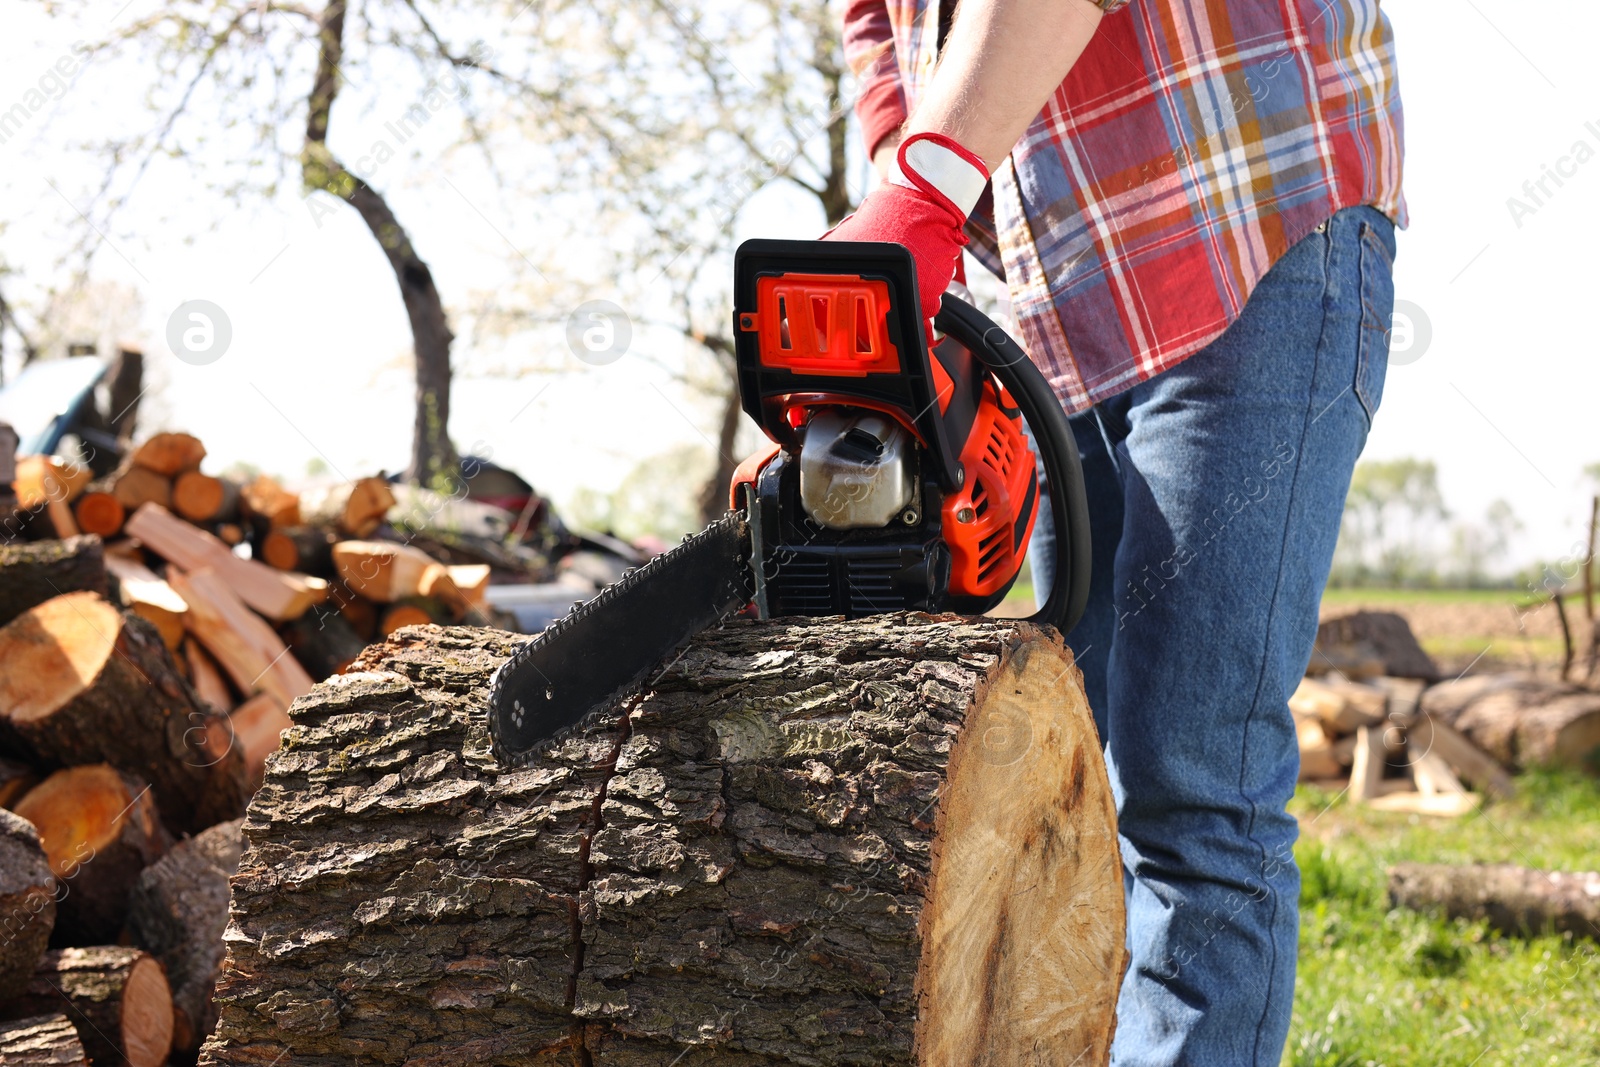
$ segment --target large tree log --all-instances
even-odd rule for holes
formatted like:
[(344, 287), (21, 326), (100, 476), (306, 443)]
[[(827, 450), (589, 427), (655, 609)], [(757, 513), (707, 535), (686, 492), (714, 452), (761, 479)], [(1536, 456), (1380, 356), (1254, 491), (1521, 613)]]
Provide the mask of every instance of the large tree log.
[(1544, 680), (1525, 673), (1511, 673), (1467, 677), (1429, 688), (1420, 701), (1421, 713), (1454, 728), (1494, 758), (1512, 767), (1551, 765), (1584, 768), (1600, 748), (1600, 693), (1566, 683)]
[(12, 1067), (88, 1067), (88, 1062), (76, 1029), (64, 1014), (52, 1014), (0, 1022), (0, 1063)]
[(17, 814), (36, 825), (51, 869), (57, 881), (57, 917), (53, 941), (58, 945), (95, 945), (116, 940), (125, 922), (130, 891), (142, 870), (161, 856), (170, 843), (143, 782), (103, 764), (59, 770), (17, 804)]
[(521, 639), (494, 630), (406, 629), (294, 704), (292, 728), (248, 814), (219, 999), (221, 1023), (201, 1054), (207, 1064), (333, 1063), (665, 1065), (692, 1052), (695, 1065), (1105, 1063), (1125, 959), (1121, 872), (1109, 788), (1076, 666), (1057, 640), (1026, 624), (899, 615), (852, 623), (737, 623), (696, 638), (624, 720), (602, 721), (523, 770), (501, 770), (487, 753), (483, 714), (489, 676)]
[(216, 717), (198, 702), (155, 629), (145, 620), (122, 612), (93, 592), (62, 595), (34, 608), (0, 630), (0, 721), (5, 739), (39, 761), (62, 767), (103, 761), (148, 781), (163, 817), (176, 831), (198, 830), (240, 815), (248, 798), (241, 758), (232, 754), (217, 760), (204, 750), (205, 729)]
[(0, 543), (0, 627), (41, 603), (67, 592), (86, 591), (107, 595), (108, 587), (101, 539), (92, 535), (82, 535), (68, 539), (26, 543), (22, 542)]
[(130, 901), (129, 932), (135, 944), (156, 956), (164, 965), (172, 993), (174, 1013), (173, 1049), (192, 1054), (214, 1026), (217, 1018), (211, 994), (224, 957), (223, 935), (228, 921), (229, 878), (237, 868), (242, 846), (240, 831), (242, 820), (232, 820), (177, 844), (169, 853), (142, 873)]
[(1558, 932), (1600, 939), (1600, 873), (1542, 871), (1507, 865), (1431, 865), (1406, 863), (1390, 868), (1388, 873), (1390, 898), (1395, 905), (1423, 911), (1441, 911), (1450, 918), (1487, 919), (1493, 927), (1507, 933), (1524, 936)]
[(156, 1067), (166, 1060), (172, 1037), (172, 1005), (170, 991), (162, 967), (154, 957), (133, 948), (106, 946), (51, 951), (41, 961), (26, 992), (2, 1008), (7, 1017), (26, 1017), (57, 1012), (65, 1013), (74, 1025), (90, 1060), (97, 1065), (126, 1063), (133, 1067)]
[(56, 881), (34, 825), (26, 819), (7, 811), (0, 811), (0, 1004), (17, 995), (25, 988), (39, 959), (47, 948), (56, 913)]

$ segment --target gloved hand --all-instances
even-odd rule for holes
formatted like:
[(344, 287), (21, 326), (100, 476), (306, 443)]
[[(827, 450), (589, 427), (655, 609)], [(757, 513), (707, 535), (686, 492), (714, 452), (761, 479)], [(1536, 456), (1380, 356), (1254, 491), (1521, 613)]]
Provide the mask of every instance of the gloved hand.
[(823, 236), (823, 240), (895, 242), (907, 247), (916, 263), (920, 305), (924, 318), (931, 321), (938, 313), (943, 292), (954, 278), (961, 252), (968, 240), (962, 228), (991, 176), (982, 160), (949, 138), (933, 133), (918, 133), (906, 139), (899, 147), (896, 168), (863, 200), (856, 211)]

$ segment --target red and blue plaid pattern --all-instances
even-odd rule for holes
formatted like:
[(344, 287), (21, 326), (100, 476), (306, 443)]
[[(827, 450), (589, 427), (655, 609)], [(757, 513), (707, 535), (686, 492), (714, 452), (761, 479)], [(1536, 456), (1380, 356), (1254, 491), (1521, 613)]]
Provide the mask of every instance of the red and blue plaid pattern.
[[(970, 251), (1006, 280), (1022, 341), (1071, 413), (1133, 386), (1206, 346), (1236, 319), (1257, 282), (1286, 250), (1343, 207), (1371, 204), (1404, 226), (1406, 210), (1401, 190), (1403, 124), (1390, 25), (1376, 0), (1112, 0), (1089, 48), (994, 176), (991, 192), (969, 222)], [(857, 107), (870, 146), (901, 121), (934, 68), (941, 5), (931, 0), (852, 0), (846, 14), (846, 52), (861, 81)]]

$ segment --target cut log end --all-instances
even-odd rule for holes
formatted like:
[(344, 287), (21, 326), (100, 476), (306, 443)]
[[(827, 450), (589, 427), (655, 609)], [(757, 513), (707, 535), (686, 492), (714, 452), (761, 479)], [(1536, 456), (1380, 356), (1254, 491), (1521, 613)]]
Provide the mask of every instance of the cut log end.
[(1044, 1047), (1062, 1062), (1105, 1063), (1113, 1034), (1115, 993), (1126, 961), (1122, 923), (1109, 920), (1123, 908), (1114, 810), (1092, 719), (1070, 653), (1041, 643), (1022, 647), (978, 697), (951, 760), (935, 843), (932, 883), (923, 915), (925, 945), (918, 982), (920, 1063), (957, 1063), (983, 1048), (995, 1063), (1026, 1063)]
[(0, 662), (7, 667), (0, 675), (0, 705), (14, 723), (24, 723), (47, 717), (91, 686), (109, 658), (115, 655), (116, 636), (124, 625), (119, 610), (93, 592), (78, 592), (56, 597), (34, 608), (0, 632)]

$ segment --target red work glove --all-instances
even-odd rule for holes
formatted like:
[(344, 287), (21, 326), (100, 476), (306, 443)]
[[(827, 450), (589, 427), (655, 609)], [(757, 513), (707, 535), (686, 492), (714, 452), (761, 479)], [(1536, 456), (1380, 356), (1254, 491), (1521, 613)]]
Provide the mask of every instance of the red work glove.
[(921, 308), (924, 318), (931, 321), (939, 311), (942, 294), (953, 279), (967, 238), (962, 228), (991, 176), (982, 160), (946, 136), (921, 132), (906, 139), (899, 147), (897, 167), (863, 200), (856, 211), (823, 236), (823, 240), (892, 242), (905, 246), (915, 259)]

